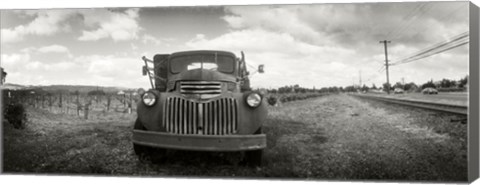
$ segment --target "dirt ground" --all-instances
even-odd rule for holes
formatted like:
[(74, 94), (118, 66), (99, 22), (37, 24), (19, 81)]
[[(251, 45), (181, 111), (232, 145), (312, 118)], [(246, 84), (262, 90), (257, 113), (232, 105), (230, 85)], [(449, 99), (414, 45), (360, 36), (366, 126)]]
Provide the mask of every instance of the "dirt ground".
[(268, 147), (264, 152), (264, 164), (260, 167), (249, 167), (239, 163), (242, 153), (220, 153), (177, 151), (170, 151), (168, 161), (162, 163), (140, 162), (133, 152), (131, 141), (131, 129), (136, 114), (109, 113), (105, 114), (95, 114), (87, 121), (72, 115), (52, 114), (46, 111), (29, 108), (27, 128), (23, 130), (14, 129), (9, 125), (3, 124), (3, 173), (78, 175), (137, 176), (234, 178), (281, 179), (387, 180), (404, 181), (467, 181), (467, 125), (456, 121), (461, 118), (445, 114), (359, 99), (346, 95), (330, 95), (318, 98), (286, 103), (278, 107), (269, 107), (269, 118), (264, 128), (267, 138)]

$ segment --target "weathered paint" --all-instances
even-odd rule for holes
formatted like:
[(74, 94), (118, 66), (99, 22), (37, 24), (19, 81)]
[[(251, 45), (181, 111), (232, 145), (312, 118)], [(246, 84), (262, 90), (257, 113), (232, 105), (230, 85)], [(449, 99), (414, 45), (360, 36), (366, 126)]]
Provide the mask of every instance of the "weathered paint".
[(241, 151), (262, 149), (266, 147), (266, 134), (248, 135), (228, 135), (224, 136), (206, 135), (177, 135), (168, 133), (148, 131), (134, 130), (133, 133), (133, 143), (139, 144), (147, 146), (164, 148), (185, 150), (208, 151)]
[[(146, 130), (134, 130), (134, 143), (149, 146), (188, 150), (227, 151), (252, 150), (262, 149), (266, 147), (266, 135), (257, 133), (267, 118), (266, 100), (263, 99), (261, 105), (255, 108), (248, 106), (245, 100), (246, 96), (252, 92), (241, 92), (240, 84), (243, 78), (247, 74), (244, 60), (237, 58), (232, 52), (218, 51), (188, 51), (174, 53), (170, 55), (156, 55), (158, 60), (162, 60), (163, 70), (157, 70), (169, 73), (160, 75), (168, 78), (166, 84), (161, 84), (162, 88), (157, 87), (149, 91), (157, 95), (157, 101), (153, 106), (149, 107), (145, 106), (141, 100), (138, 104), (137, 109), (138, 120)], [(213, 101), (224, 98), (235, 98), (238, 107), (236, 116), (238, 123), (237, 132), (229, 135), (212, 135), (190, 134), (177, 134), (167, 133), (163, 124), (165, 103), (169, 97), (177, 97), (198, 103), (203, 103)], [(189, 55), (196, 55), (199, 54), (211, 54), (229, 56), (233, 58), (235, 62), (234, 70), (231, 74), (203, 69), (196, 69), (175, 74), (170, 72), (170, 60), (175, 57)], [(180, 81), (190, 81), (221, 82), (221, 94), (208, 99), (202, 99), (194, 94), (182, 94), (179, 87)]]

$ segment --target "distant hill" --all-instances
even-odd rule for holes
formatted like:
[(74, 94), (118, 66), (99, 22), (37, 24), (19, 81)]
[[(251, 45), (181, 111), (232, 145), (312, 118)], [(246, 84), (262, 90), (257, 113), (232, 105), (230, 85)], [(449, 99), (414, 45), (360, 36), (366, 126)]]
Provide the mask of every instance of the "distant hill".
[(81, 93), (87, 93), (91, 91), (97, 90), (101, 90), (107, 93), (115, 93), (122, 90), (128, 90), (128, 88), (118, 87), (110, 87), (94, 86), (74, 85), (52, 85), (48, 86), (40, 86), (36, 88), (40, 88), (46, 91), (66, 91), (73, 92), (78, 91)]
[(18, 90), (40, 90), (50, 92), (59, 92), (57, 91), (66, 92), (73, 92), (77, 91), (83, 94), (83, 93), (87, 93), (91, 91), (97, 90), (101, 90), (105, 92), (106, 93), (116, 93), (120, 91), (131, 90), (137, 90), (135, 89), (128, 88), (122, 87), (105, 87), (99, 86), (77, 85), (59, 85), (37, 86), (28, 86), (16, 84), (6, 83), (1, 86), (1, 89)]
[(26, 89), (30, 88), (27, 86), (15, 84), (7, 83), (2, 85), (1, 84), (0, 89), (4, 90), (3, 89), (17, 90)]

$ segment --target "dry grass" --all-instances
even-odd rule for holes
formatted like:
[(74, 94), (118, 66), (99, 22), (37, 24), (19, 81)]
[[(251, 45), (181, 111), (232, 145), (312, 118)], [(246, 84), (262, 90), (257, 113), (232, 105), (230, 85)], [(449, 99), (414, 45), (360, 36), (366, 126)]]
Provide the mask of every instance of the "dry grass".
[[(131, 127), (136, 115), (110, 112), (106, 114), (93, 114), (87, 121), (72, 115), (52, 114), (42, 110), (29, 109), (29, 122), (25, 130), (16, 130), (4, 124), (4, 157), (3, 164), (5, 173), (36, 173), (61, 174), (171, 176), (241, 178), (337, 179), (402, 180), (440, 180), (459, 181), (466, 180), (466, 159), (461, 157), (467, 152), (462, 147), (452, 147), (456, 144), (464, 147), (467, 143), (458, 139), (464, 137), (446, 132), (440, 132), (437, 128), (416, 124), (425, 120), (409, 116), (408, 112), (404, 114), (389, 112), (380, 105), (374, 105), (345, 96), (333, 95), (320, 98), (289, 102), (277, 107), (270, 107), (268, 119), (263, 131), (267, 134), (268, 147), (264, 152), (264, 163), (262, 167), (253, 168), (239, 164), (242, 153), (223, 153), (172, 151), (168, 154), (169, 160), (163, 163), (141, 162), (133, 153), (131, 141)], [(432, 119), (432, 123), (440, 121), (445, 118)], [(450, 165), (454, 168), (446, 169)]]

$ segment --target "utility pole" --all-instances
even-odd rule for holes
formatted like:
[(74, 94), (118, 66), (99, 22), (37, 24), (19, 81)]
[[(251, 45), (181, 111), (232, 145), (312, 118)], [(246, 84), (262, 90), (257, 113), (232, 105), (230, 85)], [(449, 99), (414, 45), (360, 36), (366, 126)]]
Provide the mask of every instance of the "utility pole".
[(390, 94), (390, 90), (389, 75), (389, 71), (388, 56), (387, 47), (387, 43), (389, 43), (392, 41), (383, 40), (385, 41), (380, 41), (380, 43), (384, 43), (385, 56), (385, 60), (386, 64), (385, 62), (386, 71), (387, 87), (387, 93)]
[(359, 87), (362, 88), (363, 87), (362, 84), (361, 71), (360, 69), (359, 72)]

